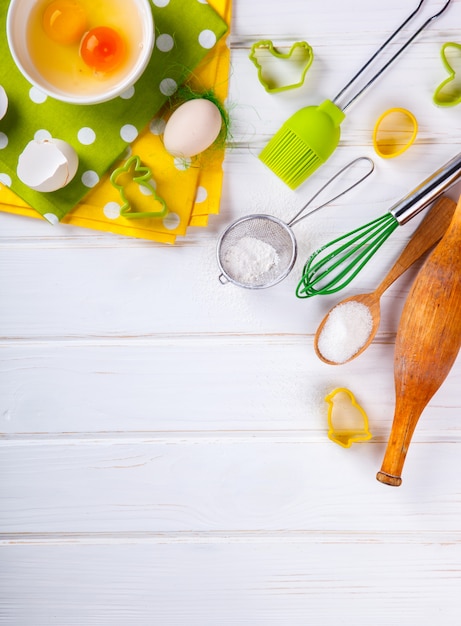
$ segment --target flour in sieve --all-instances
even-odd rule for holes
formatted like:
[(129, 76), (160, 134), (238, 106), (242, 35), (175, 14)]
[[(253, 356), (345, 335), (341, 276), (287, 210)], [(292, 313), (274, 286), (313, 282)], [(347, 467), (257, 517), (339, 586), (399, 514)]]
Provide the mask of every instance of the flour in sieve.
[(263, 275), (278, 265), (279, 260), (279, 256), (274, 248), (269, 244), (255, 237), (245, 236), (240, 239), (234, 244), (227, 249), (223, 257), (223, 262), (227, 274), (232, 278), (240, 283), (249, 284), (254, 282)]

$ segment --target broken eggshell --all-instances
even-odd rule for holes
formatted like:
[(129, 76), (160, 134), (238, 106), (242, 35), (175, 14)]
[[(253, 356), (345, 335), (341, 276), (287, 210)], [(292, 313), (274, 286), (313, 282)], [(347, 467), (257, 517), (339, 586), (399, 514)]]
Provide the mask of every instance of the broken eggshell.
[(1, 84), (0, 87), (0, 121), (6, 115), (8, 107), (8, 98), (5, 90)]
[(41, 140), (33, 140), (29, 142), (19, 157), (17, 169), (18, 178), (31, 189), (42, 192), (53, 192), (66, 186), (74, 177), (78, 168), (78, 156), (75, 150), (65, 141), (53, 138)]
[(163, 140), (166, 150), (173, 156), (185, 158), (193, 157), (204, 151), (212, 145), (220, 133), (223, 121), (219, 108), (212, 102), (205, 98), (196, 98), (185, 102), (176, 109), (168, 120), (164, 131)]

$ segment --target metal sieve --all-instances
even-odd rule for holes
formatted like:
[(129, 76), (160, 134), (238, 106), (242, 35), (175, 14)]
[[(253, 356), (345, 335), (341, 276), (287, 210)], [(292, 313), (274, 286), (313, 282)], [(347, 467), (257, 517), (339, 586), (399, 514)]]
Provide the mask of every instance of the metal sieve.
[[(240, 287), (251, 289), (261, 289), (273, 286), (283, 280), (291, 271), (295, 263), (297, 255), (297, 243), (292, 227), (299, 222), (347, 193), (367, 178), (374, 170), (374, 162), (369, 157), (359, 157), (340, 169), (320, 188), (289, 222), (285, 222), (273, 216), (265, 214), (251, 214), (230, 224), (221, 235), (217, 244), (217, 261), (221, 272), (219, 279), (222, 284), (230, 282)], [(364, 160), (368, 165), (368, 170), (347, 187), (319, 206), (307, 213), (305, 211), (319, 195), (339, 177)]]

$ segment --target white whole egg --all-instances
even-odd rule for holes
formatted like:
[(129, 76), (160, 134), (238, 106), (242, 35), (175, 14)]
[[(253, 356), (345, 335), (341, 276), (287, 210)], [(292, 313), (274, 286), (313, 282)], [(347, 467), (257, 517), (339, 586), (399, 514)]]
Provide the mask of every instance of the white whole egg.
[(18, 178), (31, 189), (42, 192), (53, 192), (66, 186), (74, 177), (78, 168), (78, 156), (73, 147), (63, 140), (51, 138), (53, 139), (33, 140), (28, 143), (19, 157), (17, 169)]
[(173, 156), (186, 158), (195, 156), (210, 147), (217, 138), (220, 132), (223, 120), (219, 108), (210, 100), (203, 98), (197, 98), (185, 102), (176, 109), (168, 120), (164, 131), (163, 140), (166, 150)]
[(1, 84), (0, 87), (0, 120), (6, 115), (8, 108), (8, 98), (5, 90)]

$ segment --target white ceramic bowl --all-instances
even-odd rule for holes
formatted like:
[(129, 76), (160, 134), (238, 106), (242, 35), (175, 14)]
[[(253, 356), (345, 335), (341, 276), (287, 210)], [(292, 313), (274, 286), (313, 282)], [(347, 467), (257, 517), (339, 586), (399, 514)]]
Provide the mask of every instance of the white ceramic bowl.
[(131, 4), (139, 16), (142, 38), (137, 49), (138, 53), (135, 62), (128, 68), (127, 72), (122, 74), (117, 82), (107, 85), (102, 81), (97, 91), (93, 89), (90, 93), (78, 93), (66, 91), (51, 83), (42, 76), (34, 64), (29, 52), (27, 44), (27, 37), (28, 21), (31, 11), (37, 0), (11, 0), (7, 16), (7, 39), (12, 56), (18, 68), (26, 79), (33, 85), (46, 94), (58, 100), (75, 104), (93, 104), (110, 100), (122, 94), (138, 80), (144, 71), (151, 57), (155, 39), (154, 32), (154, 24), (149, 0), (124, 0)]

